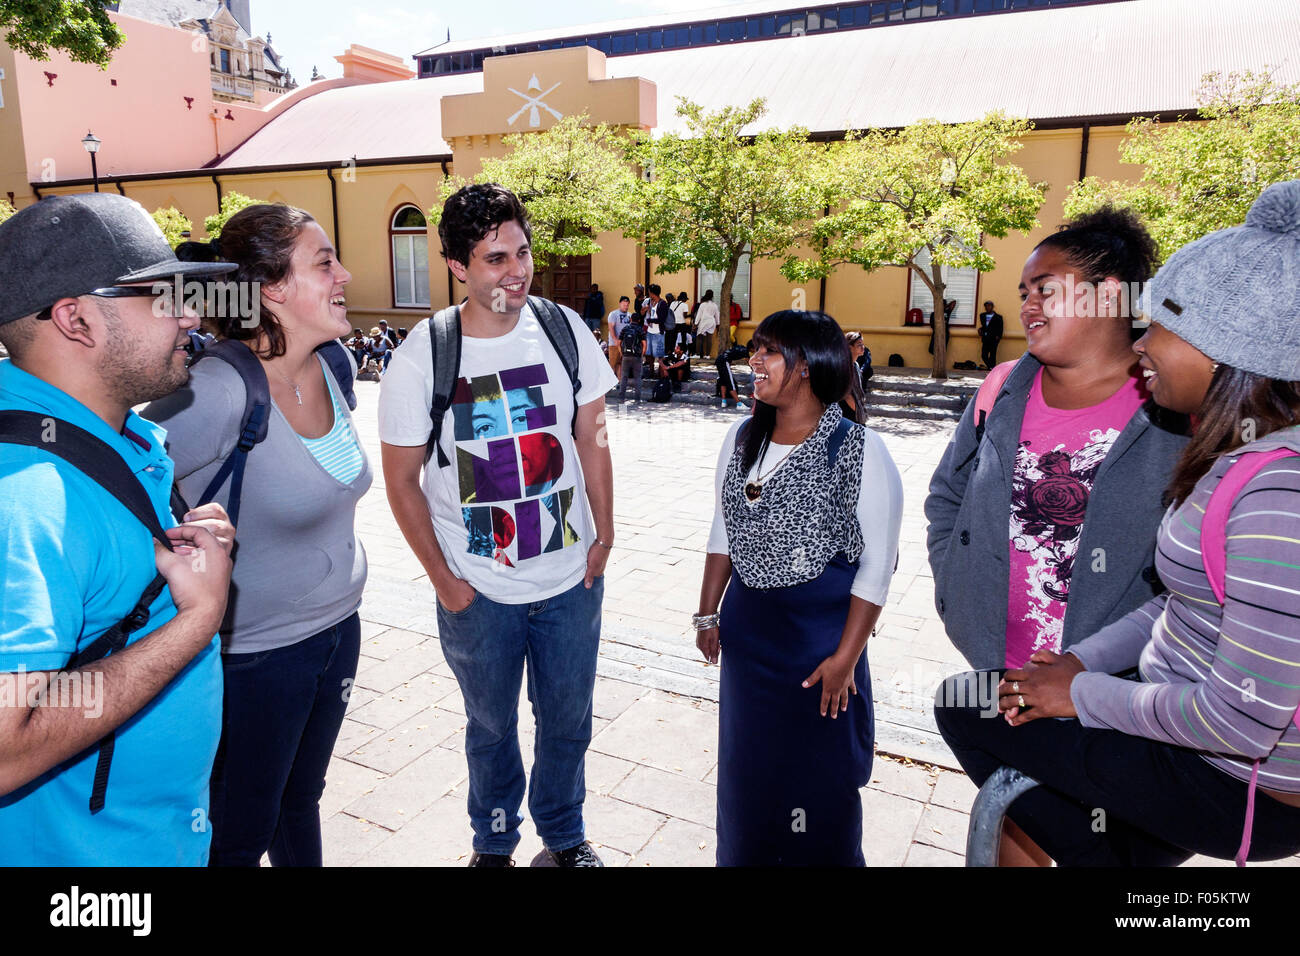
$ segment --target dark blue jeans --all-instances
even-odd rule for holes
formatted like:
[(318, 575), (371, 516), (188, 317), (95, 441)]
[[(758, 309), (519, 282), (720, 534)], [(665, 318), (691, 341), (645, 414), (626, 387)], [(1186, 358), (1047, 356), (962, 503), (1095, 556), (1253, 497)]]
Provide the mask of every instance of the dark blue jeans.
[(581, 582), (558, 596), (529, 604), (499, 604), (477, 594), (467, 609), (453, 614), (438, 604), (437, 613), (442, 651), (459, 683), (467, 715), (466, 748), (469, 770), (468, 808), (474, 833), (473, 846), (477, 852), (510, 855), (519, 841), (520, 808), (525, 792), (525, 778), (517, 732), (518, 701), (524, 666), (528, 671), (528, 693), (536, 723), (535, 756), (528, 793), (529, 812), (546, 848), (557, 852), (581, 844), (585, 838), (582, 810), (585, 794), (585, 754), (591, 737), (593, 690), (599, 641), (604, 578), (600, 576), (589, 591)]
[(346, 708), (358, 662), (360, 639), (359, 615), (355, 615), (296, 644), (263, 652), (224, 655), (223, 733), (212, 776), (210, 821), (213, 829), (210, 866), (258, 866), (263, 853), (268, 853), (273, 866), (322, 866), (319, 800), (325, 786), (325, 775)]

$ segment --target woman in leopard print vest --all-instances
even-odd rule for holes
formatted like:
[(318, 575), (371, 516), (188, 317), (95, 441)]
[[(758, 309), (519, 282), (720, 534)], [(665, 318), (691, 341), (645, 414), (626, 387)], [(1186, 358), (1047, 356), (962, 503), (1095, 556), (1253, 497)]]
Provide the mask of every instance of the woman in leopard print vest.
[(717, 505), (702, 585), (697, 644), (708, 661), (721, 663), (717, 829), (719, 865), (863, 865), (860, 788), (868, 782), (873, 754), (873, 712), (865, 646), (887, 596), (896, 561), (902, 506), (901, 480), (881, 439), (872, 430), (843, 418), (838, 402), (849, 389), (853, 368), (842, 331), (832, 318), (819, 312), (782, 311), (765, 318), (754, 336), (755, 412), (730, 430), (717, 463)]

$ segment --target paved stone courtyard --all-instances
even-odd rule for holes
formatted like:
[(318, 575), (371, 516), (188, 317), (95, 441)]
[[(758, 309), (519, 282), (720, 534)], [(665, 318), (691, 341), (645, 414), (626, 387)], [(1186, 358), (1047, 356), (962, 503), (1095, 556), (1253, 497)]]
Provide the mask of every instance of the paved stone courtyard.
[[(616, 545), (607, 569), (602, 642), (594, 704), (594, 734), (587, 761), (586, 833), (608, 865), (713, 866), (718, 671), (699, 657), (688, 618), (696, 610), (712, 507), (717, 449), (738, 412), (701, 406), (610, 405), (608, 418), (615, 477)], [(393, 521), (384, 493), (376, 431), (377, 383), (358, 381), (356, 422), (376, 469), (376, 483), (359, 508), (358, 525), (371, 565), (362, 608), (362, 659), (321, 804), (326, 865), (465, 865), (472, 848), (466, 807), (465, 717), (457, 684), (439, 649), (432, 589)], [(963, 667), (936, 617), (924, 542), (923, 502), (930, 475), (952, 431), (952, 423), (882, 419), (871, 423), (885, 441), (902, 475), (905, 497), (900, 560), (887, 607), (868, 648), (876, 710), (878, 751), (869, 788), (864, 789), (864, 855), (871, 866), (960, 866), (973, 788), (936, 734), (926, 706), (941, 678)], [(522, 694), (519, 727), (525, 767), (531, 767), (533, 717)], [(525, 866), (542, 845), (526, 819), (515, 860)]]

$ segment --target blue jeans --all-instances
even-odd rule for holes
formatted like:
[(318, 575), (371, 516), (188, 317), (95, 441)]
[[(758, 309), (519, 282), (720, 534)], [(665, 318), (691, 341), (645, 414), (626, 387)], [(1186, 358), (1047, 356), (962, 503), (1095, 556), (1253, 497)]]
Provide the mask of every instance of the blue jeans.
[(223, 655), (224, 686), (223, 733), (211, 780), (211, 866), (258, 866), (263, 853), (268, 853), (273, 866), (322, 866), (322, 853), (319, 800), (325, 786), (325, 775), (346, 708), (359, 657), (360, 635), (359, 615), (355, 615), (296, 644), (266, 651)]
[(662, 333), (647, 333), (647, 356), (662, 357), (665, 355), (665, 335)]
[(529, 604), (500, 604), (478, 594), (464, 611), (454, 613), (436, 605), (442, 651), (459, 683), (467, 715), (466, 748), (469, 770), (468, 809), (474, 834), (473, 848), (480, 853), (510, 855), (519, 841), (520, 808), (525, 792), (525, 777), (517, 734), (518, 699), (524, 666), (528, 672), (528, 693), (536, 723), (535, 757), (528, 792), (528, 809), (544, 845), (555, 853), (581, 844), (585, 838), (582, 810), (585, 794), (585, 755), (591, 737), (593, 692), (599, 639), (604, 578), (600, 576), (589, 591), (582, 582), (558, 596)]

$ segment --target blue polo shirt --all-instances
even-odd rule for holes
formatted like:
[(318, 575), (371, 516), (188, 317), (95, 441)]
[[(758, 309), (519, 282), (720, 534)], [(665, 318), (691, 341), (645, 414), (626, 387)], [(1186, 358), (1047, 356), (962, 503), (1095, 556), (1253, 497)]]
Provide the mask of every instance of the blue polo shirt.
[[(215, 637), (154, 699), (119, 728), (103, 810), (91, 816), (89, 806), (98, 748), (72, 759), (0, 800), (0, 865), (205, 865), (209, 852), (208, 783), (221, 729), (222, 684), (219, 639)], [(129, 511), (78, 469), (40, 449), (0, 442), (0, 559), (4, 576), (0, 595), (0, 672), (61, 670), (72, 656), (128, 614), (157, 572), (151, 535)], [(115, 448), (147, 490), (163, 528), (177, 524), (168, 508), (174, 468), (164, 449), (165, 430), (129, 412), (122, 433), (117, 433), (82, 403), (4, 360), (0, 360), (0, 409), (35, 410), (80, 426)], [(69, 682), (56, 706), (71, 706), (92, 718), (102, 704), (102, 690)], [(129, 638), (134, 643), (176, 616), (168, 588), (152, 604), (149, 622)]]

